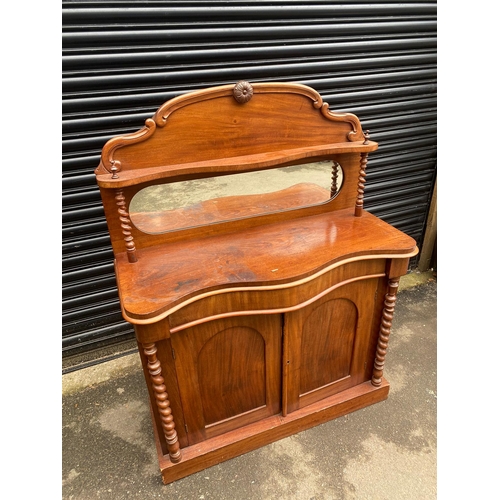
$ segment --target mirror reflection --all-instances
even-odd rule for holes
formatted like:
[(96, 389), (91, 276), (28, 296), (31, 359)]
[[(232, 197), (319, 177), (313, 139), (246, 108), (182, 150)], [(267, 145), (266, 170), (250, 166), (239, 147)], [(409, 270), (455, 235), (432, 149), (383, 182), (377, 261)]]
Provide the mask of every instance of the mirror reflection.
[(197, 179), (147, 187), (138, 192), (131, 201), (129, 208), (130, 219), (137, 228), (146, 233), (157, 234), (175, 230), (299, 208), (324, 203), (336, 195), (342, 186), (342, 169), (338, 163), (330, 161), (318, 162), (259, 171), (242, 173), (202, 179)]

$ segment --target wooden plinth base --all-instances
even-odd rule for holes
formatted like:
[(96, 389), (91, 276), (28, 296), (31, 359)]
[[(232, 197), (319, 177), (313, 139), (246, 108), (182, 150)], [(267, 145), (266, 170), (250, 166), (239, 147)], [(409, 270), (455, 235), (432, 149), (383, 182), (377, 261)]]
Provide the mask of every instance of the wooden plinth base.
[(389, 391), (389, 383), (383, 378), (381, 387), (374, 387), (369, 381), (298, 410), (286, 416), (276, 415), (225, 434), (182, 449), (182, 460), (175, 464), (171, 462), (168, 456), (163, 455), (155, 428), (155, 437), (163, 483), (167, 484), (204, 469), (248, 452), (299, 432), (387, 399)]

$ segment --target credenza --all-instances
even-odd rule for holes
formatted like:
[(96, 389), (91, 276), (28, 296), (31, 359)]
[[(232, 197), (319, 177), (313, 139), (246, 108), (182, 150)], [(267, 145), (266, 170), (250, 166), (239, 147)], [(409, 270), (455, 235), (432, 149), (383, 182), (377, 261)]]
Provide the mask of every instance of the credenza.
[(134, 326), (150, 401), (152, 420), (163, 483), (168, 483), (295, 433), (386, 399), (390, 388), (383, 372), (399, 280), (418, 251), (415, 240), (363, 209), (368, 154), (378, 149), (353, 113), (334, 113), (313, 88), (292, 83), (240, 83), (186, 93), (164, 103), (139, 131), (111, 138), (105, 145), (96, 172), (114, 254), (116, 278), (123, 318)]

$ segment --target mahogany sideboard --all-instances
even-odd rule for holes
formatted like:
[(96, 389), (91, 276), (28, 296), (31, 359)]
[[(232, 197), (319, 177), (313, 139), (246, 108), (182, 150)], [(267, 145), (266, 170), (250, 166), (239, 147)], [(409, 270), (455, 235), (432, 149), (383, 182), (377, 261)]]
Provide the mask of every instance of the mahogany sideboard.
[[(399, 279), (408, 269), (409, 259), (419, 251), (414, 240), (362, 208), (368, 154), (378, 149), (353, 113), (334, 113), (314, 89), (300, 84), (239, 82), (184, 94), (164, 103), (139, 131), (110, 139), (105, 145), (96, 172), (114, 253), (116, 277), (123, 317), (133, 324), (150, 398), (152, 420), (163, 483), (168, 483), (300, 431), (388, 398), (389, 385), (383, 374)], [(306, 166), (326, 173), (328, 186), (315, 181)], [(237, 192), (216, 191), (235, 179)], [(250, 188), (252, 183), (263, 189), (255, 193)], [(293, 176), (305, 168), (303, 178)]]

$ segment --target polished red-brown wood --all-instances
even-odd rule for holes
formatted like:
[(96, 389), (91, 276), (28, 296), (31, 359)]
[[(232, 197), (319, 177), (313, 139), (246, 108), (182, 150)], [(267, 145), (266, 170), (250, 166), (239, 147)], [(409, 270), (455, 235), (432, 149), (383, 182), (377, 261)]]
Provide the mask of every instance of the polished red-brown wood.
[[(409, 259), (418, 252), (413, 239), (363, 209), (368, 154), (378, 149), (352, 113), (333, 113), (315, 90), (299, 84), (240, 82), (185, 94), (163, 104), (140, 131), (111, 139), (104, 147), (96, 172), (113, 248), (118, 289), (123, 317), (134, 325), (151, 404), (151, 414), (163, 482), (168, 483), (209, 466), (387, 398), (390, 386), (383, 376), (399, 278), (407, 271)], [(130, 214), (130, 202), (146, 186), (329, 160), (331, 187), (325, 189), (306, 182), (270, 193), (227, 196), (164, 212), (154, 208)]]
[(199, 326), (190, 327), (172, 336), (172, 345), (175, 352), (177, 374), (186, 424), (188, 428), (188, 440), (191, 445), (226, 432), (279, 413), (281, 406), (281, 321), (280, 315), (256, 315), (227, 318), (211, 321)]
[(319, 401), (285, 416), (279, 415), (273, 416), (233, 431), (228, 432), (224, 435), (183, 449), (183, 460), (177, 464), (173, 464), (157, 445), (160, 467), (164, 483), (168, 483), (258, 448), (310, 428), (387, 399), (389, 392), (389, 384), (384, 378), (380, 387), (375, 389), (369, 381), (356, 386), (351, 390), (343, 392)]
[[(337, 211), (334, 218), (328, 213), (250, 228), (246, 230), (199, 239), (186, 240), (170, 244), (167, 254), (162, 246), (155, 246), (137, 251), (138, 261), (131, 267), (126, 252), (116, 255), (116, 269), (122, 293), (122, 309), (127, 319), (137, 323), (149, 322), (163, 318), (175, 307), (206, 294), (222, 293), (235, 287), (277, 286), (299, 282), (319, 273), (340, 262), (410, 254), (415, 250), (412, 238), (405, 237), (376, 217), (365, 211), (361, 217), (353, 217), (350, 209)], [(209, 268), (211, 272), (199, 272)]]

